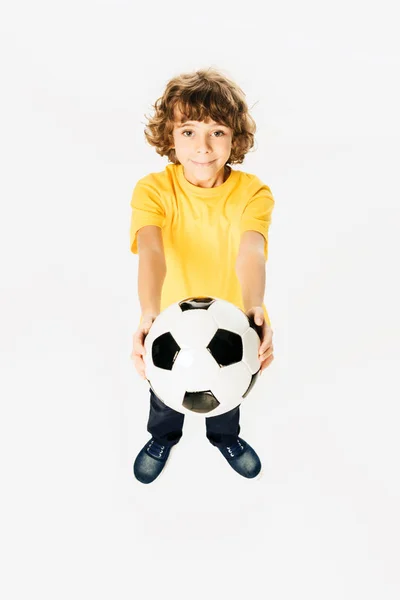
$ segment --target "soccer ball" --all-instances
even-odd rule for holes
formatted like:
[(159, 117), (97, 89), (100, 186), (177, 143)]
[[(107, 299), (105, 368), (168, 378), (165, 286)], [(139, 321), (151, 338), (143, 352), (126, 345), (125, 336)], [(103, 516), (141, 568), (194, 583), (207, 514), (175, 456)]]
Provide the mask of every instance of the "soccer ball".
[(218, 416), (236, 407), (246, 398), (253, 387), (260, 372), (260, 363), (258, 355), (262, 329), (239, 308), (228, 301), (211, 297), (191, 297), (170, 305), (156, 317), (145, 339), (144, 345), (147, 352), (144, 357), (146, 377), (155, 395), (168, 406), (183, 414), (199, 414), (207, 417)]

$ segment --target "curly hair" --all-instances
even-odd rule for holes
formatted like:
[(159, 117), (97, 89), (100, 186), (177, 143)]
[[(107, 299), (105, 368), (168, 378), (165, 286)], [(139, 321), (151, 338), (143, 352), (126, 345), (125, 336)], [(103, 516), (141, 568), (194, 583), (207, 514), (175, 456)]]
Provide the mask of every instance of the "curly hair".
[(149, 118), (145, 115), (148, 121), (145, 131), (145, 137), (148, 143), (155, 147), (157, 153), (161, 156), (167, 156), (169, 161), (175, 164), (179, 164), (173, 145), (174, 110), (176, 106), (183, 115), (183, 120), (205, 121), (209, 118), (232, 129), (232, 146), (230, 155), (226, 164), (242, 163), (246, 153), (254, 146), (254, 135), (257, 127), (254, 119), (250, 116), (244, 93), (240, 87), (230, 79), (213, 68), (208, 68), (189, 73), (182, 74), (171, 79), (167, 84), (163, 94), (152, 106), (155, 111), (153, 116)]

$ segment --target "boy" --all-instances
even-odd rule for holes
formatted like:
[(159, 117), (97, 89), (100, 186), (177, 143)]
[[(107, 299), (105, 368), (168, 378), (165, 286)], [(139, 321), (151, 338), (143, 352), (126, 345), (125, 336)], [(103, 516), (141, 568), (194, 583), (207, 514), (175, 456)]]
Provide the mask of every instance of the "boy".
[[(167, 85), (163, 95), (154, 105), (155, 111), (145, 131), (146, 139), (162, 157), (166, 155), (171, 163), (162, 172), (152, 173), (139, 180), (134, 189), (131, 202), (132, 212), (130, 233), (131, 251), (139, 256), (138, 291), (142, 313), (139, 327), (133, 337), (132, 359), (139, 374), (144, 378), (144, 339), (157, 315), (171, 304), (184, 298), (207, 295), (228, 300), (238, 306), (263, 329), (259, 355), (262, 372), (273, 359), (272, 332), (268, 315), (263, 301), (265, 289), (265, 264), (268, 253), (268, 232), (274, 201), (271, 190), (254, 175), (232, 169), (228, 163), (242, 163), (246, 153), (254, 144), (255, 123), (248, 111), (244, 93), (235, 83), (214, 69), (207, 69), (175, 77)], [(170, 454), (170, 449), (181, 439), (184, 415), (166, 406), (150, 389), (150, 411), (147, 429), (152, 436), (136, 457), (133, 474), (142, 483), (151, 483), (162, 471)], [(253, 448), (239, 436), (239, 406), (223, 415), (206, 418), (206, 435), (211, 444), (217, 447), (232, 468), (245, 478), (255, 478), (261, 470), (261, 462)]]

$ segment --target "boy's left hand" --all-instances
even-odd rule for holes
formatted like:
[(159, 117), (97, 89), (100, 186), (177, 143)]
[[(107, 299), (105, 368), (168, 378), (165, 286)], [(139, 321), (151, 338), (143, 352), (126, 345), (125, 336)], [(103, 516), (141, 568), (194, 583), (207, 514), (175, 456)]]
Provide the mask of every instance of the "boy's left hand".
[(266, 323), (262, 306), (256, 306), (246, 311), (246, 315), (254, 320), (255, 324), (262, 328), (262, 336), (259, 351), (259, 359), (261, 363), (260, 374), (268, 367), (274, 358), (273, 353), (273, 347), (272, 340), (273, 332), (270, 326)]

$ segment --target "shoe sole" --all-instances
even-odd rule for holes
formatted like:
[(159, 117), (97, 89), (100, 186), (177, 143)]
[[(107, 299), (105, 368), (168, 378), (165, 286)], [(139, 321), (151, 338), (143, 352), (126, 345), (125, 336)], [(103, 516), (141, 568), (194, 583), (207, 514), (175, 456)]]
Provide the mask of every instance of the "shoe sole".
[(256, 481), (260, 480), (263, 476), (263, 469), (261, 466), (261, 469), (258, 475), (253, 478), (251, 478), (251, 480)]
[(236, 475), (249, 482), (255, 482), (260, 480), (263, 476), (263, 467), (261, 467), (261, 469), (259, 473), (254, 477), (250, 478), (242, 475), (233, 469), (231, 469)]

